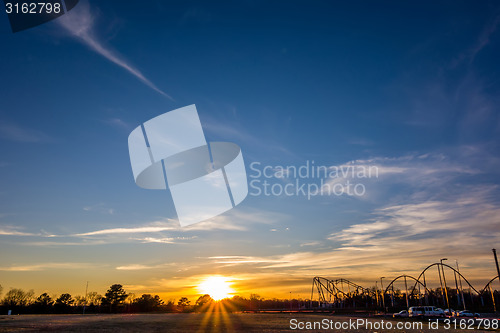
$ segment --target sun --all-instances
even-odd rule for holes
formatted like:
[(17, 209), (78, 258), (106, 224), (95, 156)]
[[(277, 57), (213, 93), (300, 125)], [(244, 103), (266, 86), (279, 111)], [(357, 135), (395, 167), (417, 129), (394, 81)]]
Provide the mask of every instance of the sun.
[(231, 282), (229, 282), (229, 278), (222, 276), (210, 276), (200, 281), (202, 282), (198, 285), (198, 289), (201, 293), (210, 295), (213, 299), (217, 301), (226, 298), (230, 297), (234, 291), (231, 287)]

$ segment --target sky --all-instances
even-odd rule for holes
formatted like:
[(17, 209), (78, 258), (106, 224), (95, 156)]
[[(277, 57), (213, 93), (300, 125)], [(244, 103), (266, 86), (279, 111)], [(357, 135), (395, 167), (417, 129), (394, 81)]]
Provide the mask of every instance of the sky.
[[(428, 265), (445, 257), (479, 288), (496, 275), (491, 249), (500, 245), (500, 65), (500, 4), (495, 1), (422, 1), (406, 2), (274, 1), (83, 1), (59, 19), (13, 34), (5, 14), (0, 15), (1, 60), (0, 65), (0, 280), (4, 293), (10, 288), (34, 289), (36, 293), (83, 295), (88, 280), (90, 290), (103, 294), (111, 284), (121, 283), (128, 292), (158, 294), (165, 299), (200, 296), (197, 287), (206, 276), (226, 276), (236, 293), (247, 298), (252, 292), (267, 298), (310, 297), (312, 277), (345, 278), (370, 288), (383, 276), (386, 282), (401, 274), (417, 275)], [(135, 127), (160, 114), (195, 103), (207, 141), (229, 141), (241, 146), (249, 183), (249, 194), (245, 200), (227, 213), (187, 227), (180, 227), (169, 190), (144, 190), (134, 183), (126, 138)], [(324, 177), (301, 177), (291, 171), (313, 165), (335, 170), (357, 170)], [(275, 193), (264, 195), (264, 182), (274, 185)], [(358, 193), (348, 193), (347, 181), (358, 186)], [(277, 192), (288, 184), (291, 195)], [(313, 184), (306, 194), (295, 190)], [(376, 170), (366, 178), (358, 172)]]

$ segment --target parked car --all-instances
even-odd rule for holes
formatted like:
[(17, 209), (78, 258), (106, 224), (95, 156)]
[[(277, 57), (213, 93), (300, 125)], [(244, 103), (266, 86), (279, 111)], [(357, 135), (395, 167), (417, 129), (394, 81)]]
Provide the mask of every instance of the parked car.
[(469, 317), (476, 318), (481, 316), (477, 313), (474, 313), (468, 310), (465, 310), (458, 312), (457, 317)]
[(446, 316), (456, 316), (458, 312), (459, 311), (456, 311), (452, 309), (445, 309), (444, 312)]
[(393, 317), (396, 318), (398, 317), (401, 318), (409, 317), (408, 311), (407, 310), (403, 310), (401, 311), (393, 314)]
[(409, 317), (445, 317), (445, 312), (440, 308), (439, 308), (432, 306), (420, 306), (418, 307), (410, 307), (409, 312)]

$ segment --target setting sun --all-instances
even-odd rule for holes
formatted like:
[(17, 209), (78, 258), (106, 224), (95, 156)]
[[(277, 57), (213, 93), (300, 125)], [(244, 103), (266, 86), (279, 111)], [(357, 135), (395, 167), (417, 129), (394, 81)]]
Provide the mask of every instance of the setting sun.
[(231, 296), (234, 291), (231, 287), (231, 283), (229, 282), (227, 277), (219, 276), (211, 276), (206, 278), (199, 284), (198, 289), (201, 293), (205, 294), (209, 294), (213, 299), (217, 301)]

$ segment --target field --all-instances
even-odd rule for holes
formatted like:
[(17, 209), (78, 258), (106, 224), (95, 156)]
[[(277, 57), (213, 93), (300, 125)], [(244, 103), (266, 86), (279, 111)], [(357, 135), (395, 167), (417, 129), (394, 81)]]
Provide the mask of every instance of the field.
[[(84, 315), (38, 315), (0, 316), (0, 332), (49, 332), (53, 331), (76, 332), (212, 332), (291, 332), (295, 331), (308, 332), (433, 332), (437, 333), (446, 332), (491, 332), (491, 330), (477, 329), (478, 321), (474, 322), (475, 327), (464, 330), (450, 328), (446, 329), (443, 321), (438, 322), (440, 328), (434, 329), (428, 327), (428, 322), (402, 321), (385, 318), (337, 316), (328, 314), (280, 313), (269, 314), (259, 313), (207, 313), (183, 313), (181, 314), (114, 314)], [(311, 330), (301, 330), (299, 324), (305, 325), (324, 321), (332, 324), (331, 328), (319, 328)], [(357, 328), (335, 328), (335, 324), (340, 325), (358, 321), (367, 321)], [(396, 329), (397, 323), (405, 323), (409, 325), (422, 325), (422, 328)], [(291, 319), (294, 324), (296, 329), (292, 330)], [(392, 329), (387, 327), (392, 324)]]

